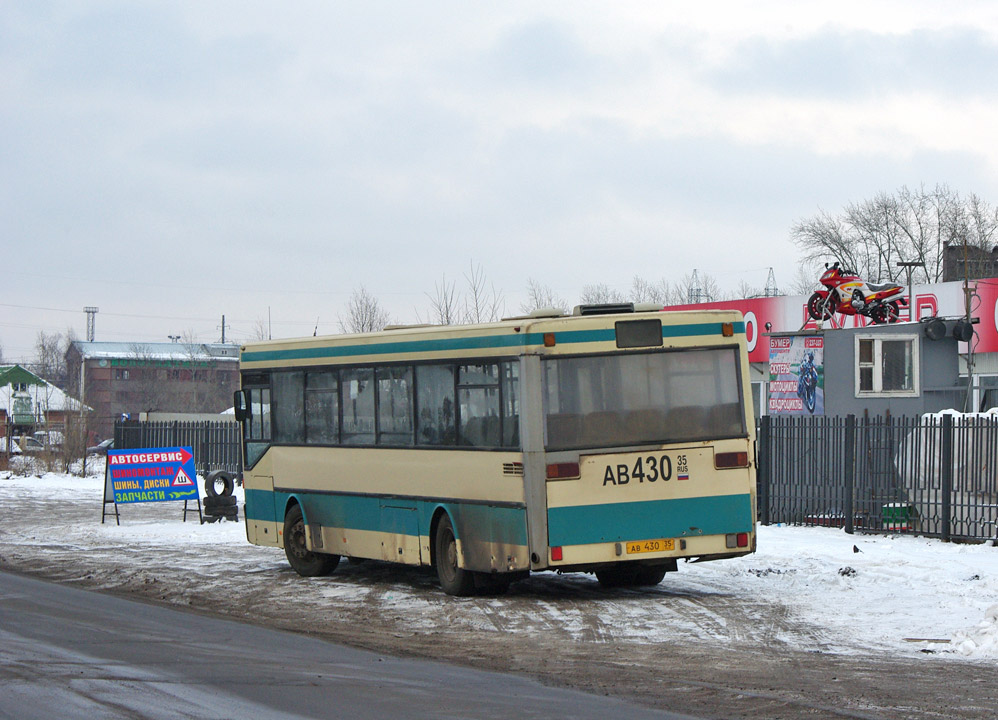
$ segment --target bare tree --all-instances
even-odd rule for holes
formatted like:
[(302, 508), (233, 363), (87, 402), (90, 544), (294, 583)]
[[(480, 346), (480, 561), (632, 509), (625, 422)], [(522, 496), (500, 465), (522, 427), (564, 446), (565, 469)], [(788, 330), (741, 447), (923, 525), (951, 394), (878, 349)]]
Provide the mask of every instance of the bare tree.
[(255, 322), (252, 331), (252, 338), (255, 340), (266, 340), (270, 339), (269, 322), (263, 318), (258, 318)]
[(446, 276), (442, 276), (440, 281), (435, 283), (433, 295), (426, 294), (430, 301), (430, 314), (428, 322), (441, 325), (459, 324), (462, 320), (454, 282), (448, 284)]
[[(426, 293), (431, 303), (426, 322), (442, 325), (492, 322), (501, 319), (505, 306), (505, 300), (501, 291), (497, 290), (493, 284), (489, 282), (483, 269), (472, 261), (468, 272), (464, 274), (466, 290), (463, 294), (459, 289), (456, 283), (447, 281), (446, 276), (442, 276), (440, 281), (435, 284), (433, 294)], [(422, 314), (417, 310), (417, 317), (423, 322)]]
[(527, 294), (528, 296), (526, 301), (520, 305), (520, 310), (525, 313), (544, 308), (553, 308), (559, 310), (565, 314), (568, 310), (568, 303), (554, 293), (550, 287), (541, 284), (532, 278), (528, 279)]
[(790, 295), (809, 295), (816, 289), (820, 272), (819, 267), (808, 267), (802, 264), (800, 264), (794, 277), (787, 289)]
[(465, 299), (465, 321), (469, 323), (478, 323), (493, 322), (501, 319), (505, 306), (505, 300), (502, 293), (496, 289), (493, 283), (487, 283), (484, 271), (480, 265), (476, 266), (472, 260), (469, 271), (465, 276), (468, 289), (468, 293)]
[(791, 229), (791, 238), (802, 251), (801, 262), (803, 266), (813, 268), (823, 262), (838, 261), (871, 282), (907, 282), (906, 270), (897, 263), (921, 263), (922, 267), (913, 269), (912, 282), (938, 282), (943, 276), (944, 249), (947, 244), (963, 246), (966, 255), (982, 259), (981, 272), (992, 259), (987, 258), (998, 236), (998, 211), (973, 194), (964, 199), (944, 184), (929, 190), (923, 187), (914, 190), (904, 187), (892, 194), (882, 192), (867, 200), (848, 205), (837, 217), (822, 211), (816, 216), (798, 221)]
[(764, 292), (760, 289), (751, 285), (743, 279), (739, 281), (739, 282), (735, 292), (735, 297), (739, 299), (745, 299), (763, 296)]
[(353, 291), (347, 309), (347, 317), (339, 319), (339, 325), (342, 332), (349, 333), (356, 333), (380, 331), (390, 322), (390, 315), (387, 310), (381, 307), (380, 303), (361, 286)]
[(65, 336), (59, 333), (47, 334), (42, 331), (37, 333), (35, 348), (35, 358), (32, 364), (35, 373), (60, 388), (67, 388), (68, 372), (66, 361), (66, 353), (70, 345), (77, 339), (73, 330), (69, 329)]
[(660, 304), (664, 306), (671, 304), (678, 304), (672, 286), (663, 278), (655, 282), (650, 282), (636, 275), (632, 280), (631, 297), (635, 303), (652, 302)]
[(603, 304), (622, 303), (627, 302), (625, 295), (611, 288), (606, 283), (597, 283), (584, 285), (580, 297), (580, 304)]

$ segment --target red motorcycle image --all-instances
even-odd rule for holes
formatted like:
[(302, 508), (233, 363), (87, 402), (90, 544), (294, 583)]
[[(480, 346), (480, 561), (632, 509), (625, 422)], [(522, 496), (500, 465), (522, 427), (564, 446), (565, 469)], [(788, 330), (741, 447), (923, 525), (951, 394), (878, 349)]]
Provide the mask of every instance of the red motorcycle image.
[(908, 306), (904, 294), (904, 287), (894, 283), (880, 284), (865, 283), (855, 271), (841, 268), (838, 261), (830, 266), (826, 264), (826, 270), (819, 279), (823, 289), (818, 290), (808, 299), (807, 308), (809, 316), (816, 320), (828, 320), (836, 313), (869, 317), (876, 324), (894, 323), (898, 321), (901, 308)]

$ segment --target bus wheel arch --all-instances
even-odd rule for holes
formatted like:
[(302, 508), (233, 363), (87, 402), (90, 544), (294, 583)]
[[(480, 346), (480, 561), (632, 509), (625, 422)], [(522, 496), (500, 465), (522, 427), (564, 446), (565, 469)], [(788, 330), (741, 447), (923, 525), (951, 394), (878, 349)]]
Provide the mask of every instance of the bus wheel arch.
[(473, 594), (475, 587), (474, 573), (464, 568), (453, 522), (449, 514), (442, 508), (435, 516), (431, 525), (432, 529), (431, 555), (442, 588), (448, 595), (465, 596)]
[(338, 555), (316, 552), (308, 549), (306, 539), (307, 527), (304, 510), (296, 498), (291, 498), (286, 505), (284, 522), (283, 543), (286, 556), (291, 567), (300, 575), (304, 577), (314, 577), (327, 575), (335, 569), (340, 559)]

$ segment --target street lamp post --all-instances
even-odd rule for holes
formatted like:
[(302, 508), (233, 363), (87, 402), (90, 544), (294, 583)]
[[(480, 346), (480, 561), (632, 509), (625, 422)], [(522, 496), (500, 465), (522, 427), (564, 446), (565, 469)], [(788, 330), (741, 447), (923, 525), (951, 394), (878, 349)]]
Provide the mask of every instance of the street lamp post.
[(913, 269), (917, 267), (925, 267), (924, 261), (918, 262), (897, 262), (897, 266), (905, 268), (907, 285), (909, 290), (909, 321), (915, 320), (919, 319), (915, 315), (915, 310), (913, 300), (913, 293), (911, 281)]

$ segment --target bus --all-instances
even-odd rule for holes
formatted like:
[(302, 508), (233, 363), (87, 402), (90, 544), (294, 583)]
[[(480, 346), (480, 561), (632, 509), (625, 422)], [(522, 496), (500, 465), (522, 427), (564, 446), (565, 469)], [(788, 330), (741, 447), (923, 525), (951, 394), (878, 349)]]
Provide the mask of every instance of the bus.
[(241, 348), (241, 389), (235, 393), (236, 419), (241, 423), (247, 541), (283, 549), (291, 567), (302, 576), (328, 575), (343, 557), (434, 566), (443, 591), (453, 595), (503, 591), (514, 581), (539, 571), (590, 572), (605, 587), (656, 585), (679, 561), (703, 561), (740, 556), (755, 551), (756, 502), (754, 428), (744, 321), (738, 311), (651, 311), (624, 305), (577, 307), (571, 314), (546, 311), (483, 325), (390, 327), (380, 332), (253, 342)]

